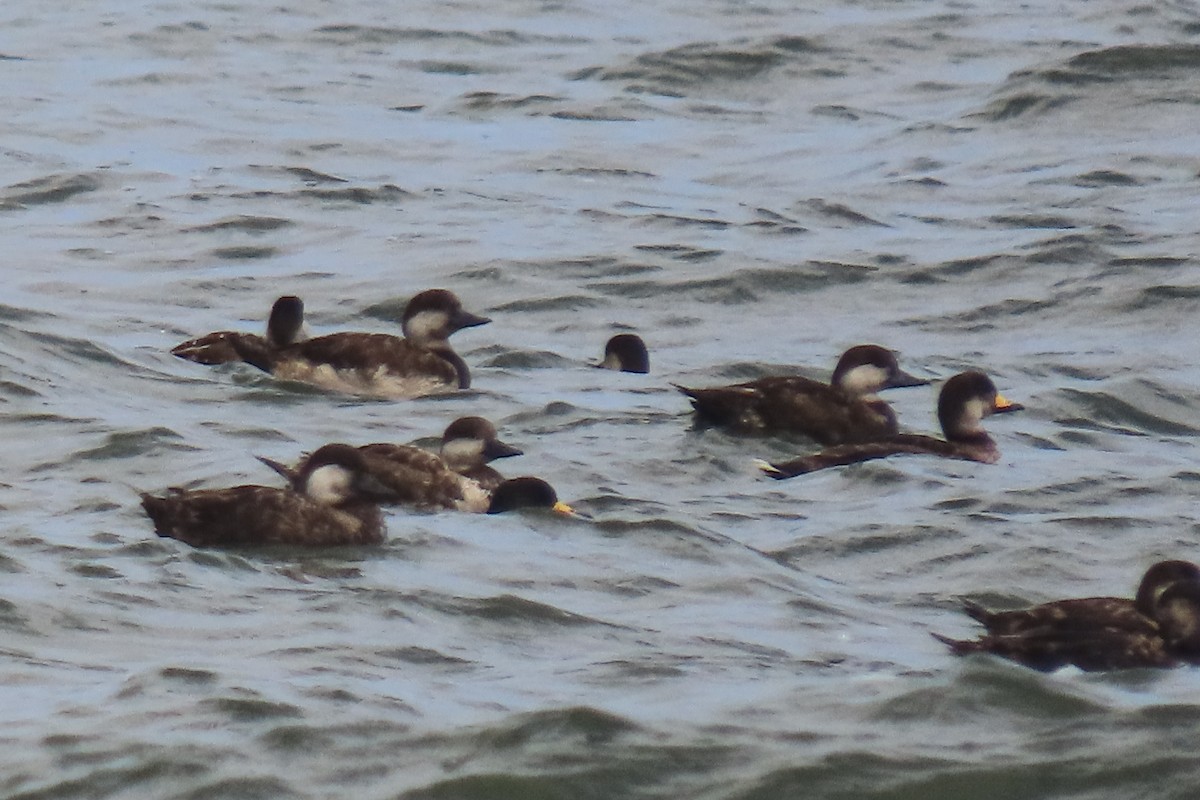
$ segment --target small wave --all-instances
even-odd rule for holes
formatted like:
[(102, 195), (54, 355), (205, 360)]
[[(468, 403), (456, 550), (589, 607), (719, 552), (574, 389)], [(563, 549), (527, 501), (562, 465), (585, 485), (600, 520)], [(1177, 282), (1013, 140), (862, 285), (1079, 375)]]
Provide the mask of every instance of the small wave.
[(295, 225), (292, 221), (284, 218), (252, 215), (240, 215), (214, 222), (186, 229), (182, 232), (186, 233), (197, 232), (202, 233), (236, 231), (258, 233), (277, 230)]
[(0, 210), (16, 210), (32, 206), (66, 202), (80, 195), (98, 191), (102, 185), (100, 178), (96, 174), (78, 173), (76, 174), (52, 175), (8, 186), (0, 190)]
[(1063, 390), (1063, 394), (1081, 413), (1075, 416), (1059, 420), (1060, 424), (1090, 430), (1103, 430), (1132, 435), (1192, 436), (1200, 434), (1200, 428), (1183, 421), (1196, 419), (1196, 410), (1186, 395), (1171, 391), (1150, 381), (1139, 380), (1121, 385), (1120, 396), (1112, 390), (1089, 392), (1072, 389)]
[(482, 598), (458, 598), (436, 601), (426, 601), (452, 614), (495, 622), (514, 623), (530, 623), (535, 625), (572, 626), (604, 625), (608, 623), (514, 595), (501, 595)]
[(231, 196), (236, 199), (260, 200), (283, 199), (317, 200), (322, 202), (345, 203), (360, 205), (368, 205), (378, 203), (394, 203), (415, 197), (415, 194), (393, 184), (384, 184), (376, 187), (350, 187), (338, 189), (326, 188), (308, 188), (291, 191), (283, 191), (263, 190), (235, 193)]
[[(1167, 80), (1172, 82), (1172, 103), (1200, 99), (1200, 94), (1195, 87), (1194, 75), (1200, 64), (1200, 46), (1185, 44), (1123, 45), (1080, 53), (1062, 62), (1030, 70), (1024, 70), (1011, 75), (997, 98), (975, 116), (992, 121), (1039, 117), (1071, 107), (1081, 107), (1081, 114), (1093, 111), (1110, 115), (1116, 110), (1161, 103), (1160, 88), (1142, 92), (1135, 87), (1145, 82), (1152, 86)], [(1103, 109), (1094, 107), (1095, 102), (1105, 103)]]
[(564, 98), (548, 95), (513, 95), (487, 91), (479, 91), (462, 96), (458, 105), (460, 110), (473, 113), (481, 112), (486, 113), (518, 111), (526, 112), (533, 111), (545, 111), (547, 106), (560, 104)]
[(746, 41), (722, 45), (710, 42), (694, 43), (664, 51), (647, 53), (637, 56), (630, 65), (618, 67), (595, 67), (579, 71), (570, 76), (573, 80), (623, 81), (628, 91), (654, 94), (672, 97), (683, 97), (694, 91), (722, 84), (753, 81), (774, 69), (805, 54), (818, 53), (818, 49), (810, 40), (800, 37), (779, 37), (761, 42)]

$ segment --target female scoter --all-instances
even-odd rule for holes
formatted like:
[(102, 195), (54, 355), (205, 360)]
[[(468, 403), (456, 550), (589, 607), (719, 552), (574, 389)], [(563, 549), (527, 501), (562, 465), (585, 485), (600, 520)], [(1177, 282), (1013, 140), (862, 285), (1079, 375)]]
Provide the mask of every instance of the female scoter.
[(487, 324), (490, 319), (467, 312), (453, 292), (442, 289), (422, 291), (408, 302), (402, 318), (403, 338), (388, 334), (345, 332), (289, 342), (276, 347), (263, 348), (245, 347), (245, 340), (237, 338), (230, 340), (240, 359), (279, 378), (304, 382), (339, 391), (383, 397), (406, 398), (470, 388), (470, 374), (467, 365), (448, 343), (449, 336), (462, 329)]
[(1103, 597), (1057, 601), (1018, 611), (992, 613), (970, 604), (967, 613), (984, 623), (987, 633), (975, 640), (956, 640), (933, 633), (957, 655), (990, 652), (1038, 670), (1050, 671), (1070, 664), (1087, 671), (1144, 667), (1173, 667), (1182, 662), (1195, 663), (1200, 656), (1200, 569), (1186, 561), (1166, 561), (1154, 565), (1144, 575), (1135, 599)]
[(947, 381), (939, 394), (938, 415), (945, 439), (913, 434), (894, 434), (871, 441), (836, 446), (780, 464), (760, 463), (760, 469), (773, 478), (784, 479), (826, 468), (856, 463), (901, 454), (924, 454), (993, 464), (1000, 458), (997, 446), (980, 425), (982, 419), (992, 414), (1021, 410), (1023, 406), (1009, 401), (998, 393), (992, 381), (983, 372), (969, 371), (954, 376)]
[(196, 547), (238, 547), (272, 545), (326, 546), (333, 545), (376, 545), (383, 542), (385, 531), (382, 516), (376, 503), (389, 498), (389, 491), (372, 478), (364, 456), (356, 448), (342, 444), (327, 444), (312, 454), (296, 477), (295, 490), (252, 485), (206, 490), (171, 489), (166, 497), (141, 494), (141, 501), (159, 536), (174, 538)]
[(276, 349), (294, 343), (302, 338), (304, 315), (303, 302), (296, 296), (283, 296), (276, 300), (269, 315), (266, 336), (233, 331), (218, 331), (181, 343), (171, 350), (172, 355), (206, 365), (214, 365), (249, 360), (246, 355), (261, 361), (270, 358), (267, 354)]
[[(386, 443), (373, 443), (356, 448), (364, 458), (365, 470), (388, 491), (387, 503), (412, 506), (425, 510), (452, 509), (481, 513), (489, 508), (492, 493), (504, 478), (486, 464), (493, 459), (520, 455), (522, 451), (499, 440), (494, 425), (481, 417), (465, 417), (454, 421), (444, 432), (440, 456), (415, 446)], [(288, 480), (294, 488), (299, 489), (299, 482), (312, 456), (291, 467), (261, 456), (262, 461)]]
[(502, 475), (488, 464), (493, 460), (521, 455), (523, 451), (500, 440), (496, 428), (490, 421), (478, 416), (458, 418), (448, 426), (443, 434), (440, 453), (443, 459), (452, 470), (475, 481), (487, 491), (491, 492), (504, 480)]
[(647, 347), (642, 339), (638, 335), (630, 333), (623, 333), (612, 336), (607, 342), (605, 348), (604, 358), (596, 367), (633, 373), (645, 374), (649, 372), (649, 359)]
[(964, 603), (965, 613), (984, 625), (988, 634), (1009, 635), (1049, 629), (1058, 630), (1104, 627), (1127, 629), (1135, 632), (1154, 631), (1154, 608), (1164, 591), (1171, 585), (1181, 582), (1200, 583), (1200, 567), (1190, 561), (1168, 560), (1155, 563), (1144, 574), (1133, 599), (1110, 597), (1079, 598), (1050, 602), (1028, 608), (1009, 611), (989, 611), (969, 600)]
[(900, 369), (894, 353), (878, 345), (858, 345), (847, 350), (839, 359), (829, 384), (801, 376), (767, 377), (735, 385), (707, 388), (676, 387), (691, 400), (697, 419), (702, 422), (730, 428), (738, 432), (759, 434), (798, 433), (826, 445), (874, 441), (897, 432), (897, 420), (891, 407), (874, 394), (884, 389), (928, 384)]

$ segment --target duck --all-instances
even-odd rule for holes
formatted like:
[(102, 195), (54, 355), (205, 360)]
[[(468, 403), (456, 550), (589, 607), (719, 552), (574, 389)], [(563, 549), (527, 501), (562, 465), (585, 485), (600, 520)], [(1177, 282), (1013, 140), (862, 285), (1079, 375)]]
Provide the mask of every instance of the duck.
[(421, 292), (409, 300), (402, 317), (403, 337), (380, 333), (342, 332), (288, 342), (269, 348), (245, 347), (242, 339), (230, 340), (241, 360), (280, 379), (297, 381), (347, 393), (399, 399), (417, 397), (471, 388), (471, 376), (467, 365), (449, 344), (449, 337), (457, 331), (490, 323), (491, 319), (466, 311), (455, 293), (444, 289), (432, 289)]
[(774, 479), (785, 479), (823, 469), (903, 454), (920, 454), (992, 464), (999, 460), (1000, 454), (996, 444), (981, 426), (981, 419), (994, 414), (1013, 412), (1024, 408), (1021, 404), (1012, 402), (999, 393), (991, 379), (983, 372), (972, 370), (955, 375), (946, 381), (939, 394), (937, 412), (944, 439), (925, 435), (896, 433), (873, 440), (830, 447), (813, 454), (782, 463), (756, 462), (763, 472)]
[(164, 497), (141, 493), (141, 504), (160, 537), (173, 538), (197, 548), (219, 547), (379, 545), (385, 540), (385, 528), (378, 502), (388, 499), (390, 491), (372, 478), (364, 455), (356, 448), (342, 443), (327, 444), (313, 453), (296, 477), (295, 488), (282, 489), (257, 485), (243, 485), (225, 488), (191, 490), (172, 487)]
[(603, 360), (594, 366), (601, 368), (632, 373), (645, 374), (649, 373), (649, 359), (647, 347), (640, 336), (630, 333), (615, 334), (606, 342)]
[(874, 441), (898, 432), (898, 423), (893, 408), (875, 395), (884, 389), (926, 385), (930, 382), (902, 371), (893, 352), (879, 345), (864, 344), (851, 347), (839, 358), (829, 384), (799, 375), (766, 377), (744, 383), (708, 388), (691, 388), (675, 384), (676, 388), (690, 399), (697, 421), (749, 434), (799, 434), (825, 445)]
[(964, 601), (964, 612), (983, 625), (989, 635), (1012, 635), (1047, 629), (1059, 630), (1098, 627), (1119, 628), (1134, 631), (1154, 631), (1154, 608), (1165, 590), (1175, 583), (1184, 582), (1200, 583), (1200, 566), (1184, 560), (1164, 560), (1151, 565), (1144, 573), (1133, 599), (1114, 597), (1098, 597), (1071, 599), (1049, 602), (1028, 608), (1008, 611), (990, 611), (972, 601)]
[[(414, 446), (389, 443), (372, 443), (356, 448), (365, 460), (365, 468), (377, 482), (388, 489), (386, 504), (411, 506), (423, 510), (455, 510), (482, 513), (488, 510), (493, 492), (504, 479), (498, 472), (486, 465), (489, 460), (523, 454), (521, 450), (500, 441), (494, 425), (482, 417), (463, 417), (452, 422), (443, 434), (441, 455)], [(299, 483), (313, 455), (291, 467), (265, 457), (258, 459), (286, 479), (293, 488), (299, 489)]]
[(551, 485), (544, 480), (533, 476), (524, 476), (506, 480), (499, 484), (493, 493), (486, 513), (491, 514), (504, 513), (520, 509), (547, 509), (570, 516), (581, 516), (568, 504), (560, 501), (556, 492)]
[(1044, 672), (1071, 665), (1085, 671), (1111, 670), (1144, 667), (1167, 668), (1200, 661), (1200, 571), (1193, 563), (1181, 561), (1164, 561), (1151, 566), (1144, 575), (1135, 598), (1096, 597), (1057, 601), (1016, 611), (987, 612), (968, 604), (967, 613), (984, 624), (987, 633), (974, 640), (960, 640), (932, 634), (956, 655), (991, 653)]
[(488, 463), (498, 459), (523, 455), (523, 451), (500, 440), (495, 426), (487, 419), (477, 416), (469, 416), (454, 420), (443, 432), (440, 455), (450, 469), (474, 481), (487, 491), (492, 492), (505, 478)]
[(289, 295), (279, 297), (273, 304), (268, 320), (266, 336), (236, 331), (219, 331), (185, 341), (171, 349), (171, 354), (182, 359), (210, 366), (247, 360), (245, 354), (260, 360), (266, 360), (270, 352), (284, 346), (289, 345), (303, 338), (304, 318), (304, 305), (299, 297)]

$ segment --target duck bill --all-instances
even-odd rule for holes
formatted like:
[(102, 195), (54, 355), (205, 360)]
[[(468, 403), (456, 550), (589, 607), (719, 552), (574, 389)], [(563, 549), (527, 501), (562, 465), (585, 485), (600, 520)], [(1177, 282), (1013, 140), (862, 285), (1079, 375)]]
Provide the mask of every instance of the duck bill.
[(451, 328), (456, 331), (462, 329), (484, 325), (491, 322), (491, 318), (476, 315), (466, 311), (460, 311), (451, 319)]
[(579, 519), (591, 519), (590, 515), (578, 511), (568, 504), (562, 501), (557, 501), (551, 509), (556, 513)]
[(1023, 410), (1024, 406), (1019, 403), (1012, 402), (1000, 394), (997, 394), (993, 406), (993, 413), (1003, 413)]
[(484, 446), (483, 455), (487, 460), (492, 460), (522, 455), (524, 451), (498, 440), (491, 440)]
[(914, 376), (901, 370), (897, 370), (896, 372), (889, 376), (888, 380), (883, 388), (901, 388), (930, 385), (931, 381)]

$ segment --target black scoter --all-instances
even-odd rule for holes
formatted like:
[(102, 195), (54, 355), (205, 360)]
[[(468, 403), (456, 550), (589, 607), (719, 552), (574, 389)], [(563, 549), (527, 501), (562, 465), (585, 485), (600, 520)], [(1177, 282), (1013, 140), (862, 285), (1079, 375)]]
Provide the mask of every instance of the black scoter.
[(647, 348), (640, 336), (630, 333), (621, 333), (613, 336), (607, 341), (603, 360), (595, 366), (607, 369), (634, 373), (645, 374), (649, 372), (649, 357)]
[(768, 377), (733, 385), (705, 388), (675, 387), (690, 398), (698, 422), (726, 427), (741, 433), (762, 434), (800, 434), (826, 445), (873, 441), (897, 432), (898, 426), (894, 411), (875, 394), (883, 389), (922, 385), (929, 383), (901, 370), (893, 352), (878, 345), (858, 345), (847, 350), (838, 361), (829, 385), (800, 375)]
[(1135, 598), (1096, 597), (1057, 601), (1017, 611), (988, 612), (975, 605), (968, 605), (967, 613), (984, 624), (988, 632), (974, 640), (959, 640), (933, 634), (956, 654), (991, 653), (1039, 670), (1048, 671), (1071, 665), (1087, 671), (1150, 667), (1171, 667), (1200, 660), (1200, 569), (1188, 561), (1167, 561), (1154, 564), (1144, 575)]
[(866, 442), (829, 447), (816, 453), (778, 464), (762, 462), (759, 466), (770, 477), (784, 479), (826, 468), (840, 466), (902, 454), (922, 454), (994, 464), (999, 458), (999, 451), (995, 443), (980, 425), (982, 419), (993, 414), (1021, 410), (1023, 406), (1009, 401), (998, 393), (992, 381), (983, 372), (969, 371), (953, 376), (942, 387), (938, 401), (938, 416), (945, 438), (941, 439), (925, 435), (897, 433)]

